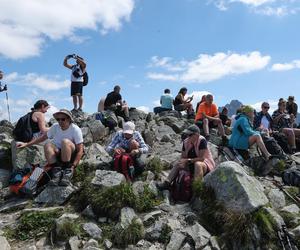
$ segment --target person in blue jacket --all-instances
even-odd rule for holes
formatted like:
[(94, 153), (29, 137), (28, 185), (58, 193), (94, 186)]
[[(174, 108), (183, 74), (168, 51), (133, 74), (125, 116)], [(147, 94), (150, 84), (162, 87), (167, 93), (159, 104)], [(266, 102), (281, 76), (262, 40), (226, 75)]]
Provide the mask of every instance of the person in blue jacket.
[(266, 160), (269, 160), (272, 155), (270, 154), (266, 148), (259, 131), (254, 130), (252, 125), (254, 117), (254, 109), (250, 106), (244, 106), (241, 111), (241, 115), (240, 113), (236, 118), (236, 121), (233, 128), (231, 137), (229, 141), (229, 146), (236, 149), (240, 149), (245, 150), (249, 149), (252, 145), (256, 143), (259, 148), (262, 152)]

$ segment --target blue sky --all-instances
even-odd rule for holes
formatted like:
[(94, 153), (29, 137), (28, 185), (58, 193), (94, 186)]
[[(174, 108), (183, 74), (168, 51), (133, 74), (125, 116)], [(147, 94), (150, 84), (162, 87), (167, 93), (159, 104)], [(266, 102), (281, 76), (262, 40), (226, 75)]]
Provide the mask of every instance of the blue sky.
[[(196, 103), (206, 91), (214, 94), (216, 103), (220, 106), (224, 105), (232, 99), (238, 99), (244, 103), (258, 107), (261, 101), (269, 100), (274, 109), (279, 98), (295, 94), (296, 100), (300, 100), (300, 54), (300, 48), (298, 27), (300, 20), (300, 1), (290, 0), (139, 0), (90, 0), (89, 5), (83, 0), (63, 0), (59, 1), (45, 0), (0, 0), (0, 68), (6, 73), (2, 83), (7, 83), (11, 114), (14, 121), (21, 115), (27, 112), (37, 99), (47, 99), (52, 107), (48, 115), (60, 108), (72, 109), (72, 102), (70, 96), (70, 71), (62, 66), (65, 55), (75, 53), (85, 58), (90, 79), (89, 85), (84, 88), (84, 110), (90, 113), (95, 112), (100, 98), (104, 96), (117, 84), (122, 86), (121, 94), (130, 106), (140, 107), (145, 110), (152, 110), (164, 89), (169, 87), (174, 96), (182, 86), (186, 86), (190, 95), (194, 94)], [(0, 119), (7, 119), (5, 94), (0, 92)]]

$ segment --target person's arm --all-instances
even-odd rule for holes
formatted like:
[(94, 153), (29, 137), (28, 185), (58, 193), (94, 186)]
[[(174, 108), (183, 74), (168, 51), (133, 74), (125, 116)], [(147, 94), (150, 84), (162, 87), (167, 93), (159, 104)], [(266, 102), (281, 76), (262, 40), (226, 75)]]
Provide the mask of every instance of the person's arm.
[(67, 60), (72, 57), (68, 56), (66, 56), (64, 59), (63, 65), (68, 68), (71, 69), (72, 69), (72, 65), (68, 64)]
[(38, 124), (38, 126), (40, 130), (42, 133), (46, 133), (49, 129), (50, 128), (46, 127), (46, 123), (45, 118), (43, 113), (39, 112), (36, 115), (37, 120)]
[(29, 142), (25, 143), (27, 142), (22, 142), (17, 144), (17, 148), (23, 148), (28, 147), (32, 145), (40, 143), (46, 140), (47, 138), (48, 140), (48, 137), (46, 133), (41, 136), (34, 139)]
[(74, 160), (72, 166), (73, 169), (76, 168), (76, 167), (81, 159), (83, 154), (83, 143), (79, 143), (81, 144), (76, 144), (76, 152), (77, 152)]
[(257, 131), (254, 131), (251, 127), (248, 120), (245, 118), (239, 118), (242, 119), (240, 124), (243, 131), (243, 134), (247, 136), (257, 135), (261, 134)]
[(149, 150), (149, 148), (147, 144), (145, 143), (143, 138), (139, 132), (138, 135), (138, 141), (140, 146), (139, 148), (139, 152), (142, 153), (147, 153)]
[(86, 63), (82, 60), (79, 58), (77, 58), (78, 63), (81, 67), (82, 71), (85, 72), (86, 67)]
[(120, 135), (119, 132), (117, 132), (110, 143), (106, 148), (105, 150), (111, 155), (113, 155), (114, 151), (114, 150), (119, 142)]
[(277, 115), (273, 113), (272, 118), (273, 118), (273, 122), (274, 124), (278, 124), (279, 120), (285, 116), (287, 114), (279, 114)]

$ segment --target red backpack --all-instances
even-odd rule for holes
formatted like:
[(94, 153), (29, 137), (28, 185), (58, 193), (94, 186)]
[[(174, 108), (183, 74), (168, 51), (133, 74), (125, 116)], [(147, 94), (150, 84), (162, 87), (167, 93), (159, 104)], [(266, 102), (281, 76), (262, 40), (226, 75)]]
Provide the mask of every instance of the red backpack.
[(171, 186), (171, 192), (172, 198), (176, 201), (189, 202), (192, 197), (192, 177), (191, 172), (183, 169), (178, 172), (177, 176), (173, 182)]
[(114, 161), (114, 170), (118, 172), (123, 174), (125, 176), (126, 180), (128, 180), (132, 181), (133, 180), (133, 176), (134, 168), (132, 169), (128, 169), (133, 167), (133, 161), (132, 157), (128, 154), (119, 154), (115, 156)]

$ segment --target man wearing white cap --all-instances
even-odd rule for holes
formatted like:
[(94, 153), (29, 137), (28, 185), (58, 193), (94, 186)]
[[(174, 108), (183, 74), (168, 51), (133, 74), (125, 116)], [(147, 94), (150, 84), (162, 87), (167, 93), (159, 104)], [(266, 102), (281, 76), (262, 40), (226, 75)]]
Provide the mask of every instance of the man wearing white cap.
[(141, 162), (139, 157), (140, 155), (148, 152), (149, 148), (141, 135), (138, 131), (135, 131), (135, 124), (130, 121), (123, 124), (123, 130), (117, 132), (113, 138), (111, 142), (107, 147), (106, 150), (109, 154), (113, 156), (124, 153), (129, 153), (132, 157), (137, 171), (136, 172), (142, 171), (143, 165), (143, 163)]
[[(47, 139), (51, 139), (51, 141), (46, 143), (44, 147), (45, 156), (48, 163), (53, 169), (53, 173), (54, 177), (51, 181), (51, 184), (55, 185), (60, 184), (61, 186), (65, 186), (69, 185), (75, 168), (78, 164), (83, 154), (83, 138), (81, 130), (78, 126), (73, 123), (74, 121), (71, 112), (65, 109), (62, 109), (57, 112), (53, 114), (58, 123), (53, 124), (47, 133), (27, 143), (22, 143), (18, 144), (18, 148), (22, 148), (45, 141)], [(56, 163), (60, 159), (61, 164)]]

